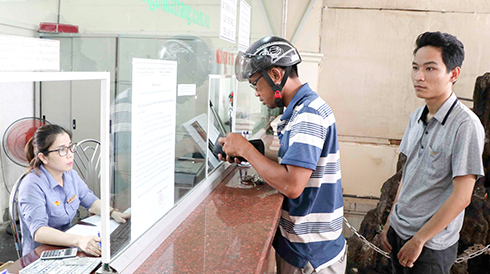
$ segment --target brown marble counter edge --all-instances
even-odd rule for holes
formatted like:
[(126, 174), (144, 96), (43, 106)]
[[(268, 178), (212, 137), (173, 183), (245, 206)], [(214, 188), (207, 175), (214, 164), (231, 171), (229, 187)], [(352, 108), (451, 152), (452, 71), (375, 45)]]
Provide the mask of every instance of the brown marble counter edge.
[(255, 272), (257, 274), (261, 274), (265, 272), (265, 270), (270, 252), (273, 250), (272, 245), (273, 240), (277, 230), (281, 214), (282, 202), (281, 202), (279, 207), (279, 211), (278, 209), (275, 217), (274, 215), (275, 223), (274, 221), (273, 226), (274, 228), (270, 231), (271, 233), (269, 239), (269, 241), (265, 243), (261, 258), (259, 259), (259, 263)]

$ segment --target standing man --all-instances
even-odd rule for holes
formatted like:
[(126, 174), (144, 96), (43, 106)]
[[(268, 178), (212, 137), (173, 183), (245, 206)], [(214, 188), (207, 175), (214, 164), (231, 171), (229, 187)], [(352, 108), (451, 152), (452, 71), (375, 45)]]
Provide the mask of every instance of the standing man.
[(346, 261), (346, 242), (342, 235), (343, 211), (343, 201), (340, 170), (340, 161), (335, 119), (330, 107), (306, 84), (302, 85), (298, 77), (297, 64), (302, 61), (296, 48), (284, 39), (272, 36), (260, 39), (251, 45), (246, 52), (238, 54), (235, 66), (237, 79), (241, 81), (248, 80), (257, 97), (269, 108), (286, 107), (278, 128), (278, 135), (281, 145), (279, 151), (280, 164), (265, 157), (240, 135), (231, 133), (225, 138), (219, 139), (229, 162), (234, 161), (229, 156), (241, 156), (246, 158), (264, 180), (271, 186), (286, 196), (284, 200), (280, 222), (273, 244), (275, 249), (278, 273), (292, 274), (297, 273), (345, 273)]
[(382, 243), (387, 250), (391, 252), (393, 273), (449, 273), (457, 255), (459, 232), (463, 224), (464, 210), (470, 203), (476, 179), (483, 175), (482, 155), (485, 135), (483, 127), (476, 115), (457, 99), (451, 88), (459, 77), (464, 56), (464, 45), (454, 36), (446, 33), (434, 32), (426, 32), (417, 37), (412, 66), (412, 79), (417, 97), (424, 99), (427, 104), (412, 113), (408, 126), (400, 146), (400, 152), (406, 155), (407, 159), (392, 210), (381, 234)]

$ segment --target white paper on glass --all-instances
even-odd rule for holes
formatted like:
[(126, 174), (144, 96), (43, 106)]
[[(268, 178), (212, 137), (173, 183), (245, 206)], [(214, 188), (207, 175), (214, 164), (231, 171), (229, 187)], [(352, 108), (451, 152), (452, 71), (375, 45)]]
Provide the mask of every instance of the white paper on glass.
[(195, 96), (196, 94), (196, 84), (179, 84), (178, 87), (178, 96)]
[(60, 41), (56, 40), (33, 38), (0, 34), (0, 71), (60, 71)]
[(237, 0), (221, 0), (221, 5), (220, 28), (220, 38), (229, 42), (235, 43), (236, 37), (236, 22), (237, 4)]
[(240, 5), (239, 24), (238, 43), (239, 47), (244, 48), (248, 48), (250, 39), (250, 31), (251, 11), (251, 7), (246, 1), (242, 0), (240, 0)]
[(149, 228), (173, 207), (174, 203), (175, 137), (176, 113), (177, 61), (170, 61), (133, 58), (132, 81), (132, 131), (131, 142), (132, 146), (131, 155), (131, 205), (132, 219), (131, 236), (134, 240)]

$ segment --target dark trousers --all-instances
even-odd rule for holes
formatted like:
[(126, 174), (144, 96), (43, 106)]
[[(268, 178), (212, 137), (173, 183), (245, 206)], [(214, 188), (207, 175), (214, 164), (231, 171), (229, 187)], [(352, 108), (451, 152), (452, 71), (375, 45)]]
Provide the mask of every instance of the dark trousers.
[(452, 246), (444, 250), (434, 250), (424, 247), (420, 255), (411, 268), (401, 266), (398, 260), (397, 255), (400, 250), (408, 240), (402, 240), (390, 226), (387, 236), (389, 242), (392, 247), (391, 255), (392, 269), (392, 274), (449, 274), (450, 270), (456, 259), (458, 243), (456, 243)]

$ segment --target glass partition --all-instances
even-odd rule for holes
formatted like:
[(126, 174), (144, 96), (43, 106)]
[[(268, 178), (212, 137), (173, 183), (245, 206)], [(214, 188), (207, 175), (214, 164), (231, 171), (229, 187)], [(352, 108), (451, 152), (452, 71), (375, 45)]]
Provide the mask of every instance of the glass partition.
[[(162, 62), (174, 62), (176, 66), (175, 81), (151, 79), (147, 82), (171, 86), (175, 100), (173, 104), (172, 129), (149, 131), (149, 133), (160, 132), (153, 140), (152, 147), (172, 134), (172, 151), (154, 155), (159, 148), (152, 149), (149, 143), (142, 143), (144, 153), (154, 158), (154, 164), (170, 155), (172, 159), (172, 186), (159, 194), (162, 202), (158, 206), (167, 208), (158, 214), (159, 220), (167, 209), (184, 202), (187, 196), (218, 169), (222, 168), (222, 164), (212, 152), (212, 147), (219, 136), (223, 136), (230, 132), (254, 134), (267, 127), (271, 115), (277, 116), (260, 103), (246, 82), (237, 82), (234, 76), (234, 63), (239, 43), (220, 38), (221, 1), (151, 1), (141, 0), (90, 2), (82, 5), (79, 1), (65, 1), (43, 0), (35, 3), (20, 1), (0, 1), (0, 33), (59, 40), (61, 49), (60, 56), (61, 71), (106, 71), (110, 73), (110, 165), (110, 205), (122, 211), (133, 211), (135, 194), (132, 190), (138, 182), (134, 182), (135, 173), (143, 169), (134, 165), (136, 149), (133, 129), (145, 125), (152, 126), (168, 122), (154, 115), (144, 120), (135, 121), (134, 110), (135, 89), (134, 76), (134, 60), (141, 59)], [(82, 84), (71, 82), (53, 82), (45, 83), (35, 91), (40, 100), (36, 112), (39, 117), (48, 116), (47, 120), (60, 121), (66, 128), (76, 126), (84, 140), (90, 138), (86, 133), (100, 125), (100, 115), (91, 107), (100, 103), (92, 97), (96, 83), (88, 81)], [(51, 111), (60, 100), (56, 92), (62, 89), (68, 89), (71, 102), (66, 113), (76, 111), (80, 113), (75, 116)], [(39, 22), (61, 23), (79, 28), (75, 33), (39, 31)], [(122, 245), (111, 247), (111, 258), (116, 257), (145, 231), (140, 231)], [(156, 104), (169, 99), (160, 95), (144, 99)], [(236, 6), (227, 8), (228, 12), (239, 8), (239, 0)], [(148, 86), (142, 89), (150, 92), (155, 87)], [(168, 111), (168, 106), (162, 104), (162, 112)], [(149, 226), (157, 222), (151, 218)], [(150, 213), (153, 207), (147, 209)]]
[[(68, 130), (72, 132), (71, 142), (77, 145), (72, 154), (73, 166), (87, 186), (93, 189), (101, 189), (97, 196), (101, 201), (101, 217), (97, 216), (88, 222), (95, 221), (94, 226), (87, 227), (73, 226), (69, 223), (65, 224), (66, 233), (85, 236), (92, 234), (108, 234), (108, 228), (101, 220), (109, 218), (109, 198), (108, 183), (110, 179), (109, 169), (110, 163), (109, 150), (109, 110), (110, 86), (109, 82), (110, 74), (106, 72), (0, 72), (0, 83), (31, 83), (31, 85), (15, 85), (13, 92), (22, 92), (40, 87), (44, 84), (53, 83), (68, 83), (72, 85), (87, 85), (93, 87), (93, 93), (96, 103), (90, 107), (97, 112), (97, 119), (102, 123), (94, 125), (96, 129), (90, 132), (77, 132), (75, 122), (70, 128), (57, 121), (49, 120), (43, 115), (42, 121), (48, 124), (61, 124)], [(77, 96), (73, 96), (73, 91), (68, 86), (64, 88), (58, 87), (57, 94), (61, 102), (60, 106), (62, 115), (66, 118), (75, 117), (79, 114), (72, 104), (80, 103)], [(36, 128), (24, 125), (16, 134), (24, 137), (31, 136)], [(27, 143), (28, 138), (18, 138), (11, 147), (21, 151)], [(81, 202), (75, 195), (69, 202), (75, 205), (75, 210)], [(101, 240), (108, 246), (108, 238)], [(88, 135), (92, 139), (83, 139)], [(99, 185), (99, 180), (103, 183)]]
[(209, 104), (208, 131), (209, 135), (208, 142), (208, 171), (211, 172), (219, 163), (217, 154), (212, 152), (219, 137), (223, 137), (230, 132), (234, 132), (234, 122), (233, 96), (236, 91), (236, 80), (235, 76), (229, 75), (209, 75)]

